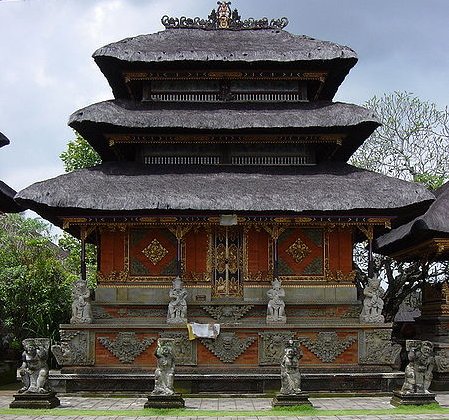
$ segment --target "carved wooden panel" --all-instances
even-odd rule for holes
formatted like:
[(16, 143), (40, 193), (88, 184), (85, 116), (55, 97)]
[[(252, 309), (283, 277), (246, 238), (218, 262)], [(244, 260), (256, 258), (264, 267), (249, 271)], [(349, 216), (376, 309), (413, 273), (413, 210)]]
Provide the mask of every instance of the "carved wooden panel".
[(324, 228), (302, 228), (292, 227), (284, 230), (279, 237), (278, 242), (278, 263), (279, 275), (282, 280), (293, 280), (301, 278), (319, 279), (324, 277), (325, 263), (326, 253)]
[(272, 280), (273, 271), (272, 250), (272, 241), (267, 231), (261, 228), (252, 227), (247, 230), (245, 237), (245, 257), (244, 268), (245, 266), (244, 280), (247, 281), (267, 282)]
[(187, 282), (211, 282), (211, 234), (207, 231), (205, 227), (195, 227), (188, 232), (187, 232), (183, 239), (183, 251), (184, 259), (183, 280)]

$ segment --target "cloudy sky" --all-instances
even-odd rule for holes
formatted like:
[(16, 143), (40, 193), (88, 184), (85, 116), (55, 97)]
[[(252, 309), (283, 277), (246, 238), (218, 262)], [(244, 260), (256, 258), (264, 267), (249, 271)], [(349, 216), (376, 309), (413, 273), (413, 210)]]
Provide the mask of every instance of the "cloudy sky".
[[(90, 56), (100, 46), (131, 36), (162, 30), (161, 15), (206, 17), (216, 5), (216, 0), (0, 0), (0, 129), (12, 143), (0, 150), (0, 179), (18, 191), (34, 182), (55, 176), (64, 171), (59, 156), (74, 135), (67, 125), (69, 114), (82, 107), (112, 97), (110, 88)], [(293, 33), (302, 34), (350, 46), (358, 53), (359, 61), (339, 90), (336, 100), (361, 104), (373, 96), (397, 90), (406, 90), (414, 93), (423, 99), (435, 102), (442, 108), (449, 104), (449, 0), (234, 0), (231, 7), (238, 8), (242, 17), (289, 17), (290, 23), (286, 29)]]

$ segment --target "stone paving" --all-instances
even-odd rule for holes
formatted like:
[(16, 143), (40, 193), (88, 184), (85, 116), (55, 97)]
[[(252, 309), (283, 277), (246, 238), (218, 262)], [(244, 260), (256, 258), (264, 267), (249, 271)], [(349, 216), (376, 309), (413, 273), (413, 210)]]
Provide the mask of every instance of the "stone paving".
[[(71, 409), (112, 410), (138, 410), (143, 408), (146, 398), (137, 398), (133, 397), (125, 398), (93, 398), (70, 396), (58, 396), (61, 402), (61, 406), (53, 410), (55, 415), (0, 415), (0, 420), (178, 420), (196, 419), (201, 420), (217, 420), (223, 417), (199, 417), (195, 416), (185, 417), (163, 416), (88, 416), (64, 415), (64, 410)], [(269, 410), (271, 399), (267, 398), (185, 398), (186, 408), (206, 410), (233, 410), (240, 411)], [(227, 417), (228, 420), (236, 419), (245, 420), (288, 420), (292, 419), (299, 420), (358, 420), (362, 419), (377, 420), (432, 420), (449, 419), (449, 414), (430, 414), (418, 415), (388, 415), (314, 416), (249, 416)], [(309, 398), (315, 408), (326, 410), (364, 409), (387, 409), (394, 408), (389, 404), (390, 396), (374, 397), (346, 397), (324, 398)], [(0, 396), (0, 408), (8, 408), (9, 404), (13, 399), (13, 391), (1, 391)], [(449, 394), (438, 394), (437, 399), (442, 407), (449, 407)]]

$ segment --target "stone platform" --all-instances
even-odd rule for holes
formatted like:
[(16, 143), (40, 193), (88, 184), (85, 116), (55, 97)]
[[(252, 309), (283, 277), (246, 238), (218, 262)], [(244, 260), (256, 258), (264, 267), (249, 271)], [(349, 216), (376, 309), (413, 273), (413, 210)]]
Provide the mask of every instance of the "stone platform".
[(272, 403), (272, 407), (282, 407), (303, 406), (313, 406), (309, 399), (309, 394), (305, 392), (301, 392), (293, 395), (286, 395), (278, 394), (273, 398)]
[(435, 398), (437, 394), (431, 393), (406, 393), (399, 391), (395, 391), (391, 400), (390, 403), (395, 406), (406, 405), (421, 405), (438, 404)]
[[(185, 373), (176, 373), (175, 387), (178, 392), (191, 395), (222, 394), (263, 394), (279, 392), (280, 386), (280, 373), (223, 373), (219, 374), (205, 373), (201, 374)], [(111, 392), (140, 395), (144, 393), (149, 394), (154, 388), (153, 373), (144, 373), (140, 372), (132, 373), (62, 373), (58, 371), (50, 371), (50, 383), (53, 389), (61, 393), (85, 392), (102, 394)], [(302, 387), (305, 392), (337, 392), (341, 393), (360, 392), (391, 392), (401, 386), (404, 380), (404, 372), (390, 372), (382, 373), (374, 372), (352, 373), (327, 372), (325, 373), (302, 373)]]
[(9, 407), (12, 408), (38, 409), (49, 409), (57, 407), (60, 405), (60, 400), (56, 396), (56, 392), (51, 392), (49, 393), (39, 394), (35, 393), (31, 394), (31, 393), (25, 394), (27, 393), (20, 394), (18, 393), (14, 394), (14, 400), (10, 403)]
[(144, 408), (185, 408), (185, 402), (181, 395), (182, 394), (175, 394), (173, 395), (148, 395), (148, 401), (144, 404)]

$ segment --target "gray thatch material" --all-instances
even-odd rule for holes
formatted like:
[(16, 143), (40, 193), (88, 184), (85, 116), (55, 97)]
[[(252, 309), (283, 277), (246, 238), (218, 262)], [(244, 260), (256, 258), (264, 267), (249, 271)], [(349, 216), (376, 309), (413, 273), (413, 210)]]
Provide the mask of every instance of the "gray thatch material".
[(410, 248), (419, 243), (432, 238), (436, 238), (449, 237), (449, 182), (436, 191), (437, 199), (433, 202), (425, 213), (409, 222), (396, 228), (377, 239), (375, 244), (378, 252), (387, 254), (397, 252), (404, 249)]
[(185, 70), (185, 64), (191, 65), (200, 64), (204, 71), (207, 65), (217, 68), (228, 67), (235, 63), (248, 67), (249, 63), (261, 62), (288, 65), (292, 65), (298, 71), (310, 69), (316, 70), (327, 69), (331, 71), (331, 86), (324, 88), (326, 99), (331, 99), (342, 81), (357, 61), (357, 55), (351, 48), (330, 42), (318, 40), (302, 35), (295, 35), (283, 30), (209, 31), (199, 29), (175, 30), (170, 29), (156, 33), (128, 38), (102, 47), (93, 54), (94, 59), (107, 78), (117, 97), (127, 97), (127, 92), (120, 74), (123, 69), (137, 68), (153, 71), (160, 65), (170, 66), (174, 70), (179, 69), (180, 63)]
[(2, 181), (0, 181), (0, 212), (9, 213), (16, 213), (26, 210), (20, 206), (13, 199), (17, 192)]
[(267, 167), (263, 168), (247, 167), (154, 167), (128, 162), (112, 162), (66, 174), (35, 184), (18, 193), (16, 197), (19, 203), (27, 205), (45, 217), (51, 213), (55, 215), (68, 214), (83, 211), (85, 215), (92, 211), (121, 212), (152, 211), (207, 211), (258, 212), (333, 212), (365, 215), (386, 214), (395, 215), (405, 208), (433, 199), (433, 195), (421, 185), (407, 182), (340, 163), (325, 164), (312, 167)]
[(86, 138), (105, 160), (111, 159), (111, 152), (102, 133), (125, 132), (154, 134), (158, 130), (182, 130), (186, 133), (190, 130), (262, 130), (267, 133), (273, 132), (279, 134), (279, 129), (286, 130), (297, 133), (318, 133), (322, 132), (345, 133), (349, 135), (342, 148), (336, 155), (336, 159), (347, 160), (350, 156), (379, 125), (379, 120), (373, 112), (357, 105), (324, 101), (294, 104), (232, 104), (222, 105), (200, 104), (153, 104), (143, 105), (128, 101), (115, 100), (94, 104), (73, 113), (68, 124)]
[(8, 145), (10, 142), (8, 138), (3, 134), (0, 131), (0, 147), (2, 147)]

